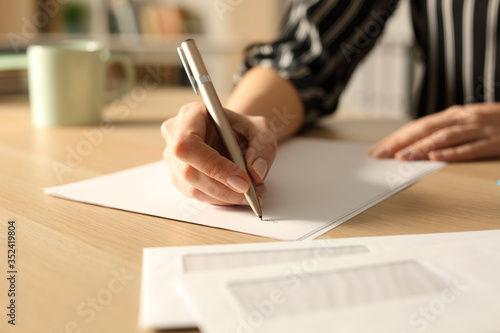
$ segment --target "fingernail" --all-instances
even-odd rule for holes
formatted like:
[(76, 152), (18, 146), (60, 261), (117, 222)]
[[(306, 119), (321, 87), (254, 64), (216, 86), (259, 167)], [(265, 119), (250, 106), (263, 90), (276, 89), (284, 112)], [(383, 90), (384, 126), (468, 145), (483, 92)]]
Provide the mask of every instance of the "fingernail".
[(266, 161), (262, 158), (257, 158), (254, 162), (252, 166), (252, 167), (259, 176), (262, 181), (265, 177), (268, 169), (268, 165)]
[(238, 176), (232, 176), (228, 177), (227, 182), (234, 190), (240, 193), (246, 193), (249, 189), (249, 183), (242, 178)]
[(373, 157), (378, 158), (384, 158), (388, 156), (388, 149), (384, 146), (377, 146), (379, 147), (375, 147), (370, 151), (370, 155)]

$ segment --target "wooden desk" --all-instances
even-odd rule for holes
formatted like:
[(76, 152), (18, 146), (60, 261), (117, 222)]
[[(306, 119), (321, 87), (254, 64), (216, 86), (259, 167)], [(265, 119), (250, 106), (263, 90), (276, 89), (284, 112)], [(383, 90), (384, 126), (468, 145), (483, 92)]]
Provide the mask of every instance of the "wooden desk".
[[(272, 241), (265, 238), (57, 199), (43, 194), (42, 188), (85, 179), (161, 159), (164, 143), (158, 130), (163, 120), (176, 113), (182, 104), (193, 99), (192, 91), (149, 91), (144, 98), (107, 112), (112, 121), (107, 128), (85, 127), (34, 129), (30, 123), (28, 100), (25, 96), (0, 98), (0, 240), (2, 256), (0, 260), (0, 288), (2, 311), (0, 331), (60, 333), (65, 332), (139, 332), (137, 324), (141, 275), (142, 248), (149, 247)], [(500, 161), (453, 164), (371, 208), (322, 236), (327, 238), (479, 230), (500, 228), (500, 186), (495, 185), (500, 176)], [(322, 129), (306, 134), (364, 142), (375, 142), (401, 125), (397, 121), (332, 119)], [(6, 308), (8, 284), (4, 277), (7, 270), (6, 245), (8, 221), (16, 221), (17, 313), (15, 330), (7, 323)], [(62, 171), (55, 166), (70, 166)], [(74, 155), (78, 149), (81, 155)]]

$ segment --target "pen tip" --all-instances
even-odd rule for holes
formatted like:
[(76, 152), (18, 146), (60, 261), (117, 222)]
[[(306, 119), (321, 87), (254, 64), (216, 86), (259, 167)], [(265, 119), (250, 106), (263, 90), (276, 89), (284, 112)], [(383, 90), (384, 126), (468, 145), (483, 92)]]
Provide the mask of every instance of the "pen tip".
[(260, 220), (263, 221), (262, 215), (259, 215)]

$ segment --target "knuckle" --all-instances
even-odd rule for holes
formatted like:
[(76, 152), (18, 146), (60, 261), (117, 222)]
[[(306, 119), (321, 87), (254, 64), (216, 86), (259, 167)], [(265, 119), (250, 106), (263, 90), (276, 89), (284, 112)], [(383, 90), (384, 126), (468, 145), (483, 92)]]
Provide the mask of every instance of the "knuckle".
[(160, 128), (161, 128), (161, 132), (163, 133), (167, 133), (168, 131), (168, 123), (170, 120), (171, 119), (166, 119), (168, 120), (165, 120), (162, 124)]
[(464, 111), (464, 107), (460, 105), (455, 105), (451, 106), (447, 109), (446, 109), (445, 113), (449, 114), (447, 115), (452, 115), (463, 112)]
[(420, 131), (427, 134), (431, 133), (435, 130), (433, 125), (431, 123), (422, 121), (418, 125), (420, 129)]
[(255, 158), (258, 154), (259, 150), (254, 146), (249, 146), (245, 154), (245, 158), (248, 160), (251, 160)]
[(209, 162), (207, 161), (204, 168), (204, 173), (211, 178), (218, 178), (216, 177), (220, 175), (220, 170), (213, 162)]
[(201, 108), (200, 107), (204, 104), (200, 102), (191, 102), (186, 104), (181, 107), (178, 114), (182, 117), (185, 113), (188, 113), (193, 111), (193, 109)]
[(433, 142), (436, 143), (442, 143), (447, 141), (450, 139), (452, 134), (455, 130), (452, 128), (449, 128), (441, 130), (435, 132), (432, 136)]
[(163, 159), (166, 161), (170, 160), (170, 156), (168, 147), (166, 147), (163, 151)]
[(476, 109), (469, 114), (469, 118), (470, 122), (477, 124), (487, 124), (488, 122), (487, 115), (480, 110)]
[(165, 140), (168, 142), (169, 137), (171, 132), (172, 125), (174, 121), (174, 118), (170, 118), (170, 119), (165, 120), (162, 124), (160, 128), (161, 133)]
[(223, 175), (230, 174), (238, 174), (239, 169), (236, 165), (228, 161), (225, 163), (221, 161), (222, 157), (217, 156), (207, 160), (204, 166), (204, 173), (208, 175), (211, 178), (216, 179), (227, 178)]
[(263, 116), (258, 116), (257, 119), (258, 122), (262, 124), (260, 125), (265, 128), (271, 128), (271, 123), (269, 119)]
[(275, 156), (277, 153), (278, 149), (278, 145), (276, 140), (275, 140), (271, 142), (270, 142), (268, 147), (269, 149), (269, 153), (271, 156)]
[(197, 199), (197, 200), (201, 199), (202, 195), (202, 193), (200, 190), (193, 186), (187, 186), (185, 190), (185, 195), (189, 197), (190, 198)]
[(443, 112), (444, 117), (455, 123), (457, 125), (464, 123), (468, 113), (471, 111), (470, 106), (457, 105), (453, 105)]
[(190, 109), (190, 105), (188, 104), (186, 104), (182, 106), (179, 110), (178, 115), (179, 117), (183, 117), (184, 114)]
[(210, 158), (205, 161), (204, 166), (204, 173), (208, 175), (209, 177), (213, 178), (217, 178), (217, 176), (220, 176), (222, 170), (224, 169), (220, 167), (220, 166), (218, 162), (218, 158)]
[(197, 171), (195, 168), (187, 164), (182, 164), (178, 170), (180, 177), (187, 181), (193, 180)]
[(231, 197), (231, 192), (228, 188), (220, 186), (209, 186), (208, 191), (213, 198), (215, 198), (220, 201), (225, 202), (227, 203), (232, 202)]
[(191, 139), (187, 136), (183, 136), (178, 138), (176, 138), (178, 139), (171, 143), (171, 146), (172, 154), (176, 157), (180, 159), (188, 152), (189, 152), (189, 148)]

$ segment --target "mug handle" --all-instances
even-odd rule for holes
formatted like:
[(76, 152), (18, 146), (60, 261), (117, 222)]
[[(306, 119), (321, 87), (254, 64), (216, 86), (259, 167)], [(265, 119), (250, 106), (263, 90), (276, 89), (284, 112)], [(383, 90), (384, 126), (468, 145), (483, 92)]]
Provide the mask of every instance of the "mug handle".
[(23, 70), (27, 69), (28, 65), (27, 56), (26, 54), (6, 54), (4, 55), (0, 54), (0, 71), (9, 70)]
[(135, 82), (135, 70), (132, 61), (128, 58), (124, 56), (120, 55), (110, 55), (106, 62), (106, 68), (108, 68), (114, 64), (119, 64), (124, 69), (125, 79), (121, 87), (115, 94), (108, 96), (105, 101), (105, 104), (108, 104), (115, 100), (120, 98), (124, 96), (131, 91), (134, 86)]

